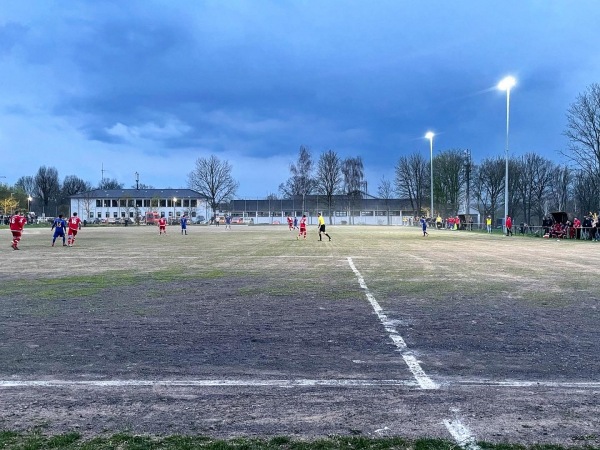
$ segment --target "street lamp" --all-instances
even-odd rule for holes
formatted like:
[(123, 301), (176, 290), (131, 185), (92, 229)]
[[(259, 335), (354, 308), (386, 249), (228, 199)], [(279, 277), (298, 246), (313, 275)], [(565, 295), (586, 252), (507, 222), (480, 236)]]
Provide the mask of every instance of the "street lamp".
[(510, 92), (511, 88), (515, 86), (516, 82), (515, 78), (511, 76), (508, 76), (502, 79), (498, 85), (498, 89), (506, 91), (506, 133), (505, 156), (505, 200), (504, 223), (504, 229), (505, 233), (507, 232), (506, 227), (506, 219), (508, 216), (508, 174), (509, 142), (509, 130), (510, 96)]
[(173, 221), (175, 221), (175, 215), (176, 217), (175, 210), (177, 199), (176, 197), (173, 197)]
[(430, 177), (431, 181), (430, 186), (431, 210), (430, 212), (432, 219), (433, 217), (433, 182), (433, 139), (435, 135), (432, 131), (428, 131), (425, 136), (425, 138), (429, 140), (430, 144), (430, 171), (431, 169)]
[(30, 196), (29, 195), (27, 199), (28, 201), (28, 214), (30, 211), (30, 204), (32, 200), (32, 197)]

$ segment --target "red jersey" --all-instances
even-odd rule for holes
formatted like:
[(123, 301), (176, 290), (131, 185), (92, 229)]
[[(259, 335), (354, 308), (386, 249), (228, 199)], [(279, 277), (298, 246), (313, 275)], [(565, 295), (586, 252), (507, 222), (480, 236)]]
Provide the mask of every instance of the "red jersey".
[(508, 228), (512, 228), (512, 220), (509, 215), (506, 219), (506, 227)]
[(166, 219), (163, 217), (158, 220), (158, 223), (159, 227), (165, 227), (166, 225)]
[(81, 220), (80, 218), (76, 216), (72, 216), (68, 221), (68, 228), (71, 230), (78, 230), (80, 226)]
[(16, 231), (20, 231), (23, 230), (24, 226), (27, 222), (27, 218), (24, 216), (20, 216), (22, 215), (14, 214), (10, 219), (10, 230)]
[(304, 217), (300, 219), (300, 229), (306, 229), (306, 217)]

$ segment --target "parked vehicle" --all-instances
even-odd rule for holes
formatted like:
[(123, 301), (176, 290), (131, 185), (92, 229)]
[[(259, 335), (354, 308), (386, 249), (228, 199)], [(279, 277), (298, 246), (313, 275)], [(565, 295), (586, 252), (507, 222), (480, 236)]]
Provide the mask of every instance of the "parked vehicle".
[(160, 219), (160, 215), (158, 212), (154, 211), (152, 212), (147, 212), (145, 218), (146, 225), (155, 225), (157, 224), (159, 219)]

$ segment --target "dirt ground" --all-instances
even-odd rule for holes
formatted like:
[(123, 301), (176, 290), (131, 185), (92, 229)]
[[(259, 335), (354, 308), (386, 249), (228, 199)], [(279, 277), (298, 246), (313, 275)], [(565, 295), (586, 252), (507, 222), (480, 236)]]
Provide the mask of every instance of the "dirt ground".
[[(15, 430), (38, 428), (49, 433), (77, 430), (88, 436), (121, 431), (156, 434), (189, 433), (219, 437), (288, 435), (307, 438), (337, 434), (452, 438), (452, 425), (480, 441), (600, 446), (600, 322), (598, 284), (600, 269), (593, 258), (599, 244), (432, 230), (429, 238), (421, 238), (419, 228), (330, 226), (333, 242), (319, 242), (313, 228), (305, 242), (283, 227), (239, 227), (227, 232), (223, 227), (192, 227), (185, 237), (173, 226), (161, 237), (153, 227), (83, 228), (74, 247), (50, 247), (50, 229), (27, 229), (19, 252), (9, 248), (9, 233), (6, 229), (0, 271), (0, 428)], [(422, 389), (403, 358), (406, 351), (415, 356), (425, 374), (437, 384), (438, 389)], [(375, 299), (392, 325), (384, 326), (366, 295)], [(407, 350), (401, 350), (391, 338), (392, 331), (403, 337)], [(349, 257), (364, 279), (366, 291), (349, 266)]]

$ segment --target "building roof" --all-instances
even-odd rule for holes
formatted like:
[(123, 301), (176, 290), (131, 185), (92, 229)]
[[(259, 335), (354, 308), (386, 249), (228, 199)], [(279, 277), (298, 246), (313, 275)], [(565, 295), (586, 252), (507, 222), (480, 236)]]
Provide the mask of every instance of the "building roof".
[(196, 199), (200, 198), (204, 199), (206, 197), (198, 192), (191, 189), (113, 189), (107, 190), (101, 189), (97, 189), (69, 196), (71, 199), (86, 198), (91, 198), (95, 199), (102, 198), (118, 199), (127, 198), (139, 199), (166, 198), (192, 198)]

